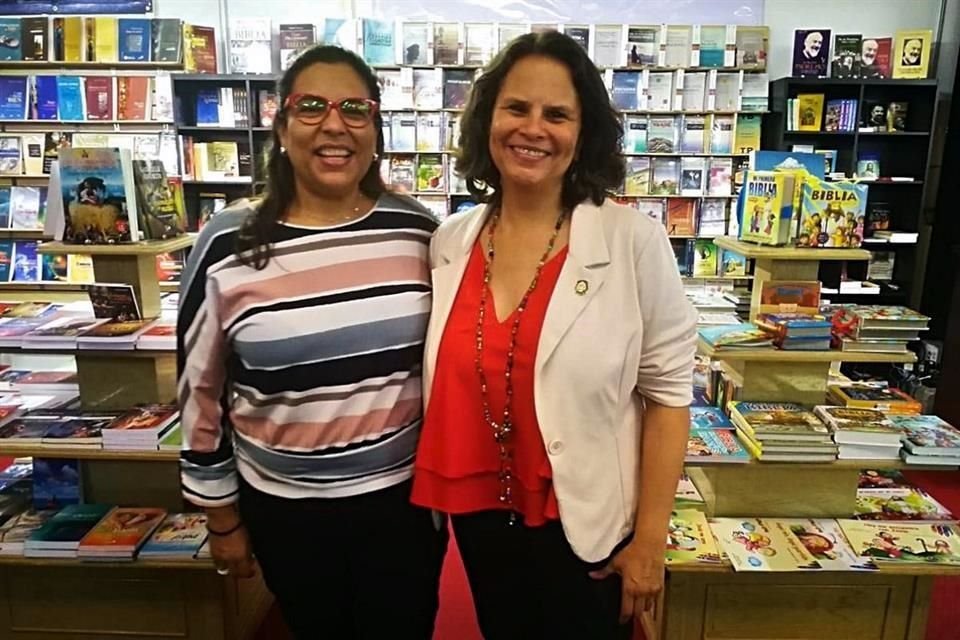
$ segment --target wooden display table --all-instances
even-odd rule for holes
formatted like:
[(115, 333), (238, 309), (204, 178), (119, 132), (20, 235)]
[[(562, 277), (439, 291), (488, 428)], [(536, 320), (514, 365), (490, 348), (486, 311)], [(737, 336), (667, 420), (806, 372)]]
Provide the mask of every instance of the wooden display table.
[[(7, 640), (137, 640), (178, 638), (184, 640), (241, 640), (252, 637), (273, 600), (260, 577), (246, 581), (217, 575), (211, 561), (102, 563), (15, 557), (0, 559), (0, 638)], [(178, 452), (79, 450), (41, 446), (0, 448), (0, 454), (30, 455), (80, 459), (84, 501), (129, 506), (156, 506), (178, 513), (186, 507), (180, 494)], [(175, 352), (140, 350), (125, 351), (31, 350), (0, 348), (0, 351), (37, 354), (70, 354), (76, 358), (82, 407), (86, 409), (119, 410), (141, 403), (170, 403), (176, 400)], [(83, 245), (43, 243), (41, 253), (90, 253), (97, 281), (132, 284), (145, 318), (160, 314), (160, 291), (155, 270), (155, 255), (189, 247), (194, 237), (186, 235), (172, 240), (128, 245)]]

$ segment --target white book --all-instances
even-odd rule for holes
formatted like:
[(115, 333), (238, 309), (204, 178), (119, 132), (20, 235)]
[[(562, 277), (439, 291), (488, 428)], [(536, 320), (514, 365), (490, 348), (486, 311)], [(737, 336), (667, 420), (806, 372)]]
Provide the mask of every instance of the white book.
[(443, 76), (441, 67), (431, 69), (415, 69), (413, 73), (413, 96), (415, 109), (423, 110), (440, 110), (443, 106)]
[(229, 37), (230, 68), (233, 73), (268, 74), (273, 72), (272, 33), (271, 18), (237, 18), (230, 20)]
[(43, 175), (43, 160), (45, 140), (45, 135), (42, 133), (30, 133), (21, 135), (21, 147), (23, 162), (23, 173), (29, 175)]
[(159, 73), (151, 79), (152, 95), (152, 100), (146, 115), (147, 119), (163, 122), (174, 122), (174, 101), (172, 89), (172, 81), (169, 73)]
[(412, 113), (398, 113), (392, 115), (391, 122), (391, 130), (392, 150), (395, 152), (416, 152), (416, 115)]
[(596, 66), (604, 68), (624, 66), (623, 53), (623, 25), (611, 24), (613, 25), (595, 25), (591, 34), (592, 58)]
[(667, 25), (665, 31), (664, 61), (662, 66), (673, 68), (685, 68), (691, 65), (693, 40), (692, 25)]
[(698, 72), (694, 73), (685, 73), (683, 77), (682, 100), (682, 110), (698, 112), (705, 109), (707, 89), (707, 74), (703, 72)]
[(647, 103), (647, 110), (652, 111), (669, 111), (673, 110), (673, 90), (674, 74), (669, 72), (650, 72), (647, 76), (648, 83), (646, 87)]
[(436, 112), (432, 113), (422, 113), (417, 115), (416, 140), (416, 150), (419, 152), (438, 152), (443, 150), (443, 121), (441, 112)]
[(469, 23), (464, 25), (465, 50), (464, 55), (464, 65), (485, 66), (492, 58), (494, 52), (496, 37), (494, 31), (494, 25), (483, 23)]
[(742, 80), (745, 75), (741, 72), (718, 72), (716, 75), (716, 84), (714, 92), (714, 104), (712, 108), (717, 111), (739, 111), (741, 104), (740, 96), (741, 92)]

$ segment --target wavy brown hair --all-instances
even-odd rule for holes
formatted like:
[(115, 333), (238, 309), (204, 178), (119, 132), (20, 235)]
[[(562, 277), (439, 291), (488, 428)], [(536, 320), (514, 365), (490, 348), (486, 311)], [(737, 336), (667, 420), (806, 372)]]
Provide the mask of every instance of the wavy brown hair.
[[(257, 204), (253, 213), (243, 224), (238, 234), (235, 251), (240, 261), (259, 270), (266, 267), (272, 254), (271, 236), (274, 225), (285, 216), (291, 205), (295, 194), (295, 175), (288, 156), (281, 152), (280, 132), (286, 125), (288, 115), (284, 105), (300, 73), (315, 64), (344, 64), (350, 66), (364, 82), (371, 99), (379, 103), (381, 98), (380, 86), (377, 77), (368, 65), (356, 54), (336, 46), (320, 45), (308, 49), (298, 57), (282, 76), (277, 85), (278, 110), (273, 124), (266, 166), (266, 187), (262, 198)], [(373, 124), (377, 132), (376, 155), (370, 167), (359, 183), (360, 191), (366, 196), (375, 200), (386, 191), (380, 172), (380, 160), (384, 151), (383, 122), (381, 114), (377, 109)]]
[[(573, 84), (581, 105), (581, 126), (577, 155), (565, 175), (562, 190), (562, 205), (570, 210), (587, 199), (600, 206), (607, 194), (621, 186), (625, 176), (624, 162), (620, 154), (623, 135), (622, 120), (612, 104), (600, 74), (582, 47), (569, 37), (554, 31), (526, 34), (514, 40), (499, 53), (474, 83), (462, 118), (456, 169), (466, 180), (468, 190), (477, 201), (500, 204), (500, 174), (489, 153), (489, 139), (494, 107), (505, 77), (516, 63), (527, 56), (540, 55), (549, 57), (565, 65), (571, 73)], [(488, 185), (493, 192), (487, 193)]]

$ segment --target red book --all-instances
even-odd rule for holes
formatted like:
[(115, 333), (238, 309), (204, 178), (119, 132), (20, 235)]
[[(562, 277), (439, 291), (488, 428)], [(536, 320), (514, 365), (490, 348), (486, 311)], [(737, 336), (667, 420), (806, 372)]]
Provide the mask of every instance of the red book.
[(191, 34), (189, 45), (195, 72), (200, 73), (217, 74), (216, 44), (215, 29), (210, 27), (191, 25)]
[(672, 236), (692, 236), (696, 235), (696, 199), (675, 198), (669, 200), (667, 212), (667, 225), (668, 234)]
[(92, 76), (84, 78), (86, 102), (86, 116), (88, 120), (114, 120), (113, 78), (104, 76)]
[(150, 92), (150, 78), (138, 76), (123, 76), (118, 79), (118, 109), (117, 120), (123, 120), (140, 121), (147, 120), (147, 103)]

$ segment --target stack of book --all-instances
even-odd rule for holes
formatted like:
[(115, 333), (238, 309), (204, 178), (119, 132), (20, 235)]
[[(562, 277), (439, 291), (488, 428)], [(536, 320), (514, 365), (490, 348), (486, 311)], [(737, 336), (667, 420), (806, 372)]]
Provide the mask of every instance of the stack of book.
[(20, 556), (24, 555), (25, 542), (55, 514), (57, 510), (39, 510), (29, 509), (10, 518), (0, 526), (0, 556)]
[(138, 550), (149, 538), (166, 516), (166, 510), (157, 508), (128, 508), (114, 507), (81, 539), (77, 549), (77, 558), (104, 561), (133, 560)]
[(123, 413), (102, 430), (103, 446), (104, 450), (158, 450), (159, 442), (177, 427), (179, 415), (176, 407), (171, 405), (146, 405)]
[(928, 330), (929, 318), (908, 308), (900, 306), (858, 306), (839, 310), (834, 316), (834, 332), (842, 342), (842, 350), (858, 352), (906, 353), (909, 342), (919, 339), (920, 332)]
[(137, 338), (136, 348), (142, 350), (175, 350), (176, 346), (176, 325), (174, 321), (160, 320), (151, 326)]
[(911, 464), (959, 467), (960, 463), (960, 431), (936, 416), (928, 415), (914, 415), (912, 416), (891, 416), (891, 421), (902, 433), (903, 449), (900, 455), (906, 463)]
[(773, 343), (773, 338), (759, 327), (751, 323), (739, 323), (741, 324), (712, 326), (700, 328), (698, 332), (701, 339), (716, 351), (727, 351), (747, 349), (761, 349), (771, 347)]
[(746, 463), (751, 458), (736, 438), (734, 426), (720, 409), (716, 407), (692, 406), (690, 410), (691, 418), (691, 429), (689, 434), (686, 458), (686, 462), (719, 463)]
[(62, 315), (51, 320), (22, 336), (21, 343), (21, 349), (73, 349), (77, 347), (78, 337), (100, 325), (108, 321), (104, 319), (100, 319), (89, 316)]
[(842, 460), (899, 460), (901, 432), (882, 412), (875, 410), (820, 405), (814, 408), (814, 412), (831, 430), (834, 442), (838, 445), (838, 458)]
[(737, 434), (744, 446), (761, 462), (829, 462), (837, 458), (837, 448), (831, 437), (829, 429), (810, 411), (799, 405), (791, 403), (732, 402), (730, 417), (737, 429)]
[(141, 547), (138, 557), (146, 559), (181, 560), (193, 559), (207, 538), (206, 515), (202, 513), (180, 513), (168, 515), (154, 532), (149, 541)]
[(865, 470), (861, 472), (857, 493), (857, 504), (854, 518), (860, 520), (883, 521), (902, 521), (936, 523), (957, 521), (949, 510), (927, 493), (909, 483), (900, 472), (893, 470)]
[(899, 389), (865, 383), (854, 383), (845, 385), (834, 384), (828, 386), (828, 400), (830, 404), (853, 408), (874, 409), (888, 414), (901, 415), (915, 415), (920, 413), (922, 408), (919, 402)]
[(793, 313), (768, 313), (757, 316), (756, 324), (773, 337), (774, 345), (783, 350), (809, 350), (818, 351), (830, 349), (832, 323), (822, 316)]

